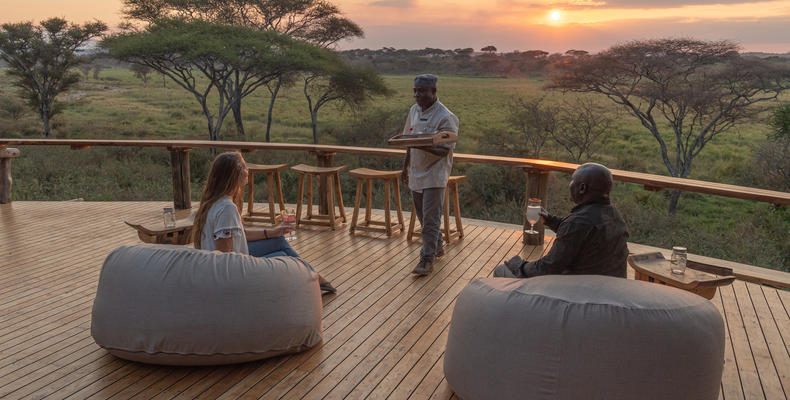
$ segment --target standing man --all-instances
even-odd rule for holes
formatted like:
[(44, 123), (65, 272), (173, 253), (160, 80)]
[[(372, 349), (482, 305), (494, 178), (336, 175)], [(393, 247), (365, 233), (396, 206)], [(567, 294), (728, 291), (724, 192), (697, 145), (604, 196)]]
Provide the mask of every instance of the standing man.
[[(411, 273), (421, 276), (427, 275), (432, 271), (435, 258), (443, 255), (442, 239), (440, 229), (444, 193), (452, 166), (452, 156), (455, 143), (450, 143), (435, 146), (415, 147), (407, 149), (403, 167), (402, 180), (411, 190), (414, 206), (413, 212), (416, 212), (422, 226), (422, 234), (423, 246), (421, 250), (419, 262)], [(415, 77), (413, 91), (416, 104), (412, 106), (408, 114), (403, 134), (436, 134), (442, 132), (458, 133), (458, 118), (439, 101), (436, 93), (437, 75), (425, 74)]]

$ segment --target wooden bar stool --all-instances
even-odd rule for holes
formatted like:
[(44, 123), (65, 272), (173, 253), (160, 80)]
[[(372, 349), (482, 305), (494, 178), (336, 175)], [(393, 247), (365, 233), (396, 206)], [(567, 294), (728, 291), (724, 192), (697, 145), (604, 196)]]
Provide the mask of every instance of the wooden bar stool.
[[(349, 171), (350, 175), (357, 178), (357, 187), (354, 211), (350, 227), (350, 233), (353, 234), (356, 229), (367, 231), (382, 231), (386, 232), (387, 236), (391, 236), (394, 231), (400, 229), (402, 232), (404, 228), (404, 223), (400, 198), (399, 181), (401, 175), (401, 171), (383, 171), (364, 168), (360, 168)], [(372, 180), (383, 180), (386, 194), (384, 207), (385, 217), (385, 222), (371, 220), (372, 200)], [(360, 226), (357, 226), (358, 217), (363, 187), (366, 183), (366, 197), (365, 220)], [(394, 182), (394, 193), (398, 222), (391, 222), (390, 209), (391, 181)]]
[[(248, 163), (248, 191), (247, 214), (243, 217), (245, 221), (260, 222), (275, 224), (281, 219), (279, 213), (275, 213), (275, 193), (276, 191), (280, 213), (285, 208), (280, 175), (281, 170), (288, 168), (288, 164), (265, 165)], [(253, 212), (254, 196), (254, 175), (262, 173), (267, 174), (268, 196), (268, 210), (264, 212)]]
[[(445, 197), (443, 207), (443, 226), (441, 230), (445, 243), (450, 243), (455, 238), (461, 239), (464, 236), (461, 218), (458, 194), (458, 183), (466, 179), (466, 176), (450, 176), (445, 191)], [(407, 238), (410, 242), (414, 236), (421, 237), (422, 229), (415, 229), (415, 222), (417, 218), (413, 205), (410, 221), (409, 232), (408, 230)], [(455, 227), (451, 229), (450, 222), (450, 202), (452, 196), (453, 210), (455, 221)]]
[[(299, 174), (298, 200), (296, 214), (296, 225), (304, 224), (329, 226), (333, 231), (337, 223), (345, 223), (346, 219), (339, 178), (339, 172), (346, 169), (346, 166), (330, 167), (317, 167), (300, 164), (290, 168)], [(326, 193), (320, 193), (321, 196), (326, 196), (327, 200), (328, 214), (313, 213), (313, 185), (312, 187), (313, 175), (317, 178), (324, 176), (327, 178), (327, 184)], [(305, 186), (305, 177), (307, 189), (306, 215), (302, 219), (302, 202)], [(335, 209), (335, 199), (336, 197), (340, 216), (336, 216)]]

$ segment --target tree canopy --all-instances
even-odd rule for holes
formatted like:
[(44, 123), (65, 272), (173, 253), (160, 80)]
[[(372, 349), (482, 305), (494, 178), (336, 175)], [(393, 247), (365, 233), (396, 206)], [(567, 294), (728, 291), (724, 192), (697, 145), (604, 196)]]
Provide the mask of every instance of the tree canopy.
[[(207, 119), (210, 140), (218, 140), (222, 122), (233, 105), (261, 86), (285, 73), (315, 69), (332, 56), (330, 52), (275, 32), (255, 30), (247, 27), (178, 19), (161, 19), (139, 32), (125, 32), (107, 38), (102, 42), (112, 56), (131, 63), (147, 66), (166, 76), (193, 95), (200, 105)], [(209, 98), (214, 92), (217, 96), (216, 109), (211, 112)]]
[[(786, 65), (752, 57), (740, 56), (737, 45), (728, 41), (704, 41), (689, 39), (658, 39), (631, 42), (616, 46), (595, 55), (579, 54), (556, 65), (550, 88), (580, 92), (600, 93), (626, 110), (644, 126), (656, 140), (664, 163), (671, 176), (687, 178), (691, 172), (693, 160), (712, 139), (731, 130), (736, 123), (754, 115), (759, 109), (753, 105), (776, 99), (779, 94), (790, 87), (790, 68)], [(679, 191), (674, 191), (668, 210), (675, 212)]]
[(100, 35), (108, 28), (105, 24), (98, 21), (82, 25), (72, 24), (61, 18), (53, 18), (42, 21), (36, 26), (31, 22), (3, 24), (0, 33), (0, 58), (8, 63), (7, 73), (15, 78), (14, 83), (28, 103), (37, 111), (43, 123), (44, 136), (49, 136), (51, 129), (51, 120), (61, 109), (55, 101), (57, 95), (66, 91), (79, 81), (79, 73), (72, 71), (80, 62), (77, 52), (87, 41)]

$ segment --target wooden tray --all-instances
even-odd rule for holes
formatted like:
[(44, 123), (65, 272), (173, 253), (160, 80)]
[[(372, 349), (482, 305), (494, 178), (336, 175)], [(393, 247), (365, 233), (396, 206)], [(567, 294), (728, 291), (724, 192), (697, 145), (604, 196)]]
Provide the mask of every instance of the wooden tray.
[(628, 256), (628, 263), (635, 271), (635, 279), (661, 283), (696, 293), (709, 299), (715, 294), (716, 287), (731, 284), (735, 278), (731, 269), (704, 264), (691, 261), (687, 261), (687, 267), (684, 274), (672, 274), (669, 260), (665, 259), (662, 253), (655, 252)]
[(125, 221), (125, 223), (136, 230), (141, 241), (146, 243), (163, 244), (185, 245), (189, 243), (190, 238), (193, 227), (193, 220), (191, 218), (183, 220), (177, 221), (176, 226), (172, 228), (166, 228), (161, 224), (152, 224), (148, 226), (144, 226), (140, 224), (135, 224)]
[(452, 143), (457, 142), (458, 138), (457, 134), (450, 132), (441, 132), (434, 134), (399, 135), (393, 137), (388, 140), (388, 145), (396, 147), (415, 147), (434, 146), (439, 144)]

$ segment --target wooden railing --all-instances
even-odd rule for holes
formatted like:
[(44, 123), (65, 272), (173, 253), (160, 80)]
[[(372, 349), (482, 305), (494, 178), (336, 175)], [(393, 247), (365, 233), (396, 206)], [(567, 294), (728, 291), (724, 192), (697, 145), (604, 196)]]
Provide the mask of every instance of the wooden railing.
[[(66, 140), (44, 139), (0, 139), (0, 203), (11, 202), (11, 159), (20, 156), (19, 151), (7, 146), (67, 146), (79, 150), (97, 146), (134, 147), (155, 147), (166, 148), (171, 154), (174, 206), (179, 209), (191, 209), (190, 193), (189, 150), (196, 148), (236, 149), (245, 153), (260, 150), (305, 151), (315, 155), (319, 166), (331, 166), (336, 153), (403, 158), (406, 151), (398, 149), (283, 143), (183, 140), (93, 140), (71, 139)], [(650, 174), (612, 169), (614, 180), (643, 185), (646, 190), (672, 189), (784, 205), (790, 205), (790, 193)], [(550, 171), (572, 173), (579, 165), (547, 160), (454, 153), (454, 162), (488, 164), (522, 168), (525, 173), (526, 198), (535, 197), (546, 200), (548, 178)], [(790, 289), (790, 275), (781, 272), (755, 267), (751, 269), (737, 267), (736, 274), (742, 272), (738, 278)], [(541, 244), (544, 236), (544, 226), (538, 222), (535, 227), (539, 235), (525, 236), (524, 242), (530, 244)], [(319, 197), (319, 205), (326, 212), (326, 198)], [(327, 192), (319, 189), (319, 193)]]

